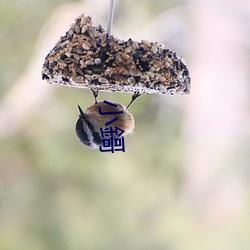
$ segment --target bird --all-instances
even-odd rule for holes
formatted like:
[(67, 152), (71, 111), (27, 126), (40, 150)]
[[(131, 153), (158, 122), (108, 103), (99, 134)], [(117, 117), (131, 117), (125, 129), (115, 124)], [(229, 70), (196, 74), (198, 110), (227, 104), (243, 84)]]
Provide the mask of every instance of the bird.
[[(125, 107), (124, 105), (117, 103), (112, 103), (105, 101), (97, 101), (98, 91), (91, 89), (94, 97), (94, 104), (88, 107), (84, 112), (80, 105), (78, 105), (79, 115), (75, 128), (76, 134), (82, 144), (87, 147), (91, 149), (98, 149), (103, 143), (103, 139), (107, 139), (107, 136), (102, 137), (101, 129), (114, 127), (122, 131), (123, 136), (133, 133), (135, 125), (134, 117), (128, 110), (132, 103), (141, 95), (137, 92), (133, 94), (131, 102)], [(114, 137), (118, 137), (116, 134)]]

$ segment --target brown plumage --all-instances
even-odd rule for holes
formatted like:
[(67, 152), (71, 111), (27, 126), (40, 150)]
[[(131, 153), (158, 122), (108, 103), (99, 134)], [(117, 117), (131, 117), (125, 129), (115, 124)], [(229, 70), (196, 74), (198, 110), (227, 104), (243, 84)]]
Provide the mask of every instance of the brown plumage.
[[(95, 127), (100, 131), (100, 128), (113, 127), (117, 127), (125, 131), (123, 135), (127, 135), (133, 132), (134, 126), (134, 119), (131, 113), (129, 113), (123, 105), (117, 103), (113, 103), (118, 106), (117, 107), (111, 106), (103, 102), (97, 102), (86, 109), (85, 113), (86, 115)], [(100, 115), (99, 110), (100, 107), (103, 113), (110, 112), (124, 111), (123, 112), (122, 114), (116, 114)], [(105, 123), (107, 123), (117, 117), (119, 119), (115, 121), (114, 122), (107, 126), (105, 126)]]
[[(116, 103), (110, 103), (105, 101), (101, 102), (97, 102), (95, 93), (93, 91), (95, 99), (95, 103), (86, 109), (85, 113), (78, 104), (78, 108), (80, 113), (76, 125), (76, 133), (78, 137), (82, 144), (92, 149), (98, 149), (102, 144), (104, 139), (110, 138), (111, 136), (115, 138), (116, 137), (125, 136), (133, 132), (134, 126), (134, 119), (132, 115), (123, 105)], [(101, 132), (101, 128), (104, 132), (107, 128), (109, 132), (111, 127), (113, 131), (118, 131), (111, 134), (105, 134), (104, 138)], [(110, 115), (108, 112), (113, 112)]]

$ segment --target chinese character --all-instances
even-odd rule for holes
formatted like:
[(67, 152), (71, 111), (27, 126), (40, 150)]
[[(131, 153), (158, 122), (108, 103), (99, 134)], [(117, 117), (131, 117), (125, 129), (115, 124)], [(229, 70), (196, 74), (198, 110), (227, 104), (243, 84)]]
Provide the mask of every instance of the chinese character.
[[(117, 127), (116, 126), (114, 130), (113, 127), (108, 127), (106, 128), (100, 128), (102, 138), (103, 145), (101, 146), (99, 146), (100, 151), (103, 152), (110, 152), (114, 153), (114, 151), (121, 151), (125, 152), (124, 137), (121, 137), (121, 136), (124, 132), (125, 131)], [(116, 114), (120, 114), (124, 112), (123, 111), (111, 112), (102, 112), (100, 106), (99, 108), (99, 113), (102, 115)], [(118, 120), (118, 117), (115, 117), (115, 118), (104, 124), (107, 126)], [(103, 102), (111, 106), (117, 107), (117, 105), (106, 101)], [(113, 149), (116, 147), (118, 147), (118, 149)], [(108, 149), (103, 149), (106, 148)]]
[[(108, 137), (112, 137), (114, 133), (116, 135), (113, 137), (120, 137), (124, 132), (125, 131), (117, 127), (116, 126), (114, 131), (113, 128), (114, 127), (110, 127), (108, 128), (100, 128), (102, 138)], [(121, 131), (120, 132), (120, 133), (117, 132)]]
[[(101, 146), (99, 146), (100, 151), (103, 152), (110, 152), (114, 153), (114, 151), (121, 151), (125, 152), (124, 137), (119, 137), (113, 138), (115, 137), (111, 137), (107, 139), (103, 139), (103, 145)], [(113, 149), (116, 147), (121, 147), (117, 149)], [(103, 149), (106, 148), (108, 149)]]

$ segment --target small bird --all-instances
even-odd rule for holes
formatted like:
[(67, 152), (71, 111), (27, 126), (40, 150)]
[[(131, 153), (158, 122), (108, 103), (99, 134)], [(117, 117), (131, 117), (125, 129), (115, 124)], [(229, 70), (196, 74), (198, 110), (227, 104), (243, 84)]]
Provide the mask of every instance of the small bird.
[(85, 112), (82, 109), (78, 104), (79, 113), (79, 117), (76, 123), (75, 131), (78, 137), (82, 144), (92, 149), (98, 149), (103, 143), (103, 138), (101, 134), (101, 128), (105, 128), (116, 127), (124, 131), (122, 136), (125, 136), (132, 133), (134, 129), (134, 124), (135, 124), (133, 115), (127, 110), (128, 108), (140, 94), (136, 93), (132, 96), (132, 99), (128, 106), (126, 107), (121, 104), (117, 103), (111, 103), (104, 101), (97, 101), (98, 91), (91, 90), (94, 96), (95, 102), (94, 104), (87, 108)]

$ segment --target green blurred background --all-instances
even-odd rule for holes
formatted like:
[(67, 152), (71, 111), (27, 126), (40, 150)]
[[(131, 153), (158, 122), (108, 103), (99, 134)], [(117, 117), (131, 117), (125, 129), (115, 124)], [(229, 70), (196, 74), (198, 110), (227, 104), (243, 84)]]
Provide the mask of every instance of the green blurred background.
[[(116, 1), (113, 34), (123, 39), (146, 39), (159, 42), (183, 55), (190, 70), (192, 81), (192, 90), (189, 96), (170, 96), (148, 95), (139, 98), (130, 109), (136, 120), (136, 131), (125, 139), (126, 152), (104, 153), (83, 147), (76, 137), (74, 127), (78, 116), (77, 103), (86, 108), (94, 102), (90, 91), (49, 85), (41, 80), (41, 69), (44, 58), (58, 39), (80, 13), (91, 15), (95, 24), (101, 24), (106, 27), (109, 0), (61, 1), (22, 0), (16, 1), (1, 0), (0, 5), (0, 197), (0, 250), (7, 250), (82, 250), (139, 249), (148, 250), (204, 250), (208, 249), (219, 250), (250, 250), (250, 188), (249, 184), (250, 170), (250, 117), (249, 85), (250, 39), (250, 1), (230, 1), (138, 0)], [(126, 104), (130, 101), (131, 95), (100, 93), (99, 99)]]

